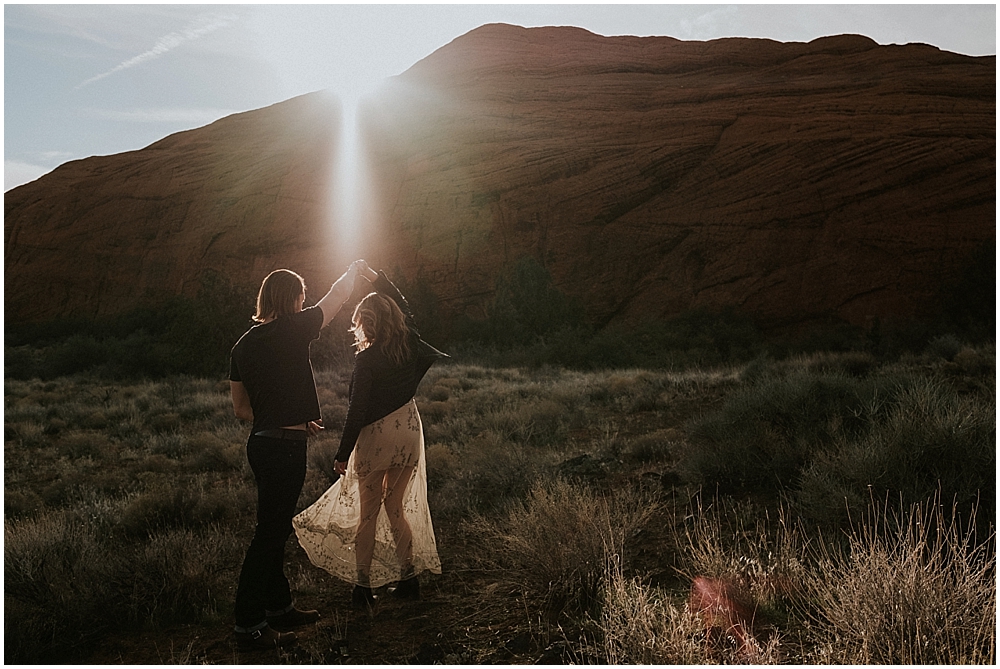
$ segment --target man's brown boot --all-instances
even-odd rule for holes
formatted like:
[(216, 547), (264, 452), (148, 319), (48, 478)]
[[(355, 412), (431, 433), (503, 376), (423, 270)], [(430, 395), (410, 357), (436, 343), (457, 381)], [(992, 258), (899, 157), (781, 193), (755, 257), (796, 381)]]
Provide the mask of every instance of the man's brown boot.
[(318, 611), (314, 610), (308, 610), (304, 611), (294, 608), (280, 615), (272, 616), (268, 614), (267, 619), (268, 625), (272, 628), (279, 631), (286, 631), (314, 623), (320, 619), (320, 615)]

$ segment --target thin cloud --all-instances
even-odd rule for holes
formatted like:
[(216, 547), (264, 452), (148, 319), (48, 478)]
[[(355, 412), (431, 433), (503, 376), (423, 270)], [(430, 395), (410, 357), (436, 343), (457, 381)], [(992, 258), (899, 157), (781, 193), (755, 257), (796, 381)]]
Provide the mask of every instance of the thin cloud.
[(113, 74), (157, 58), (188, 42), (198, 39), (214, 31), (227, 26), (233, 22), (237, 17), (233, 15), (200, 15), (180, 32), (173, 32), (159, 39), (152, 49), (127, 60), (108, 71), (86, 80), (74, 88), (78, 90)]
[(721, 33), (726, 34), (732, 31), (723, 26), (729, 26), (738, 15), (738, 7), (731, 6), (712, 10), (700, 15), (693, 19), (681, 19), (680, 25), (683, 38), (690, 39), (711, 39), (713, 35)]
[(4, 164), (4, 192), (16, 187), (35, 180), (52, 170), (54, 168), (25, 162), (5, 159)]
[(47, 164), (56, 164), (68, 160), (73, 157), (72, 153), (64, 151), (45, 151), (35, 154)]
[(118, 110), (89, 108), (84, 111), (89, 117), (119, 122), (138, 123), (183, 123), (206, 124), (237, 112), (232, 110), (213, 108), (157, 108)]

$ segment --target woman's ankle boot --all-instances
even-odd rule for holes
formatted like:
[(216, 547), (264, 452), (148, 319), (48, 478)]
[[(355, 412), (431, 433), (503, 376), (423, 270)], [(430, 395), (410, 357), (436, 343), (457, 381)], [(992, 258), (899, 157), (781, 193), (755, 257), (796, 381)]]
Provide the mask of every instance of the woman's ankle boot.
[(420, 598), (419, 583), (412, 567), (404, 571), (401, 579), (397, 584), (392, 594), (398, 598), (415, 600)]
[(416, 600), (420, 598), (419, 582), (416, 576), (400, 582), (393, 593), (395, 597), (403, 599)]
[(371, 588), (357, 584), (352, 591), (352, 606), (356, 609), (373, 609), (376, 599)]

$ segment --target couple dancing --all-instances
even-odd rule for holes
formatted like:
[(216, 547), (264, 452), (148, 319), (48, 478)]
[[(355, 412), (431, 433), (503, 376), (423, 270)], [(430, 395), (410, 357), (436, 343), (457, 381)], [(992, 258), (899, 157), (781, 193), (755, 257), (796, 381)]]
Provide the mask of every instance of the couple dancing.
[[(253, 424), (246, 451), (258, 488), (257, 524), (240, 573), (235, 606), (237, 646), (247, 650), (272, 648), (296, 641), (290, 630), (319, 620), (319, 612), (296, 609), (283, 568), (285, 542), (293, 530), (313, 563), (354, 586), (352, 605), (369, 608), (374, 602), (373, 588), (396, 582), (395, 596), (419, 598), (418, 574), (423, 571), (441, 572), (426, 496), (426, 473), (422, 424), (413, 396), (418, 384), (435, 360), (447, 356), (423, 341), (416, 330), (407, 302), (383, 272), (376, 272), (358, 259), (314, 307), (304, 308), (305, 284), (301, 276), (288, 270), (275, 270), (264, 279), (258, 295), (253, 327), (235, 344), (231, 356), (230, 382), (235, 415)], [(311, 506), (295, 517), (295, 507), (305, 479), (307, 439), (324, 429), (308, 348), (349, 299), (357, 278), (370, 282), (373, 291), (361, 300), (353, 313), (352, 326), (357, 351), (350, 389), (349, 408), (335, 464), (340, 479)]]

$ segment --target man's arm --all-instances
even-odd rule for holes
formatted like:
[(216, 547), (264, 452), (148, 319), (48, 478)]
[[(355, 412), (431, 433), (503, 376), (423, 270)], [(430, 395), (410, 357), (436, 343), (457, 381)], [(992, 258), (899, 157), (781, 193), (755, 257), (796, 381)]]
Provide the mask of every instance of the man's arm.
[(243, 383), (238, 381), (231, 381), (231, 393), (235, 416), (241, 420), (251, 422), (253, 421), (253, 413), (249, 396)]
[(358, 267), (355, 261), (342, 276), (335, 281), (328, 292), (316, 305), (323, 311), (323, 320), (322, 327), (326, 326), (338, 313), (352, 293), (355, 279), (358, 273)]

